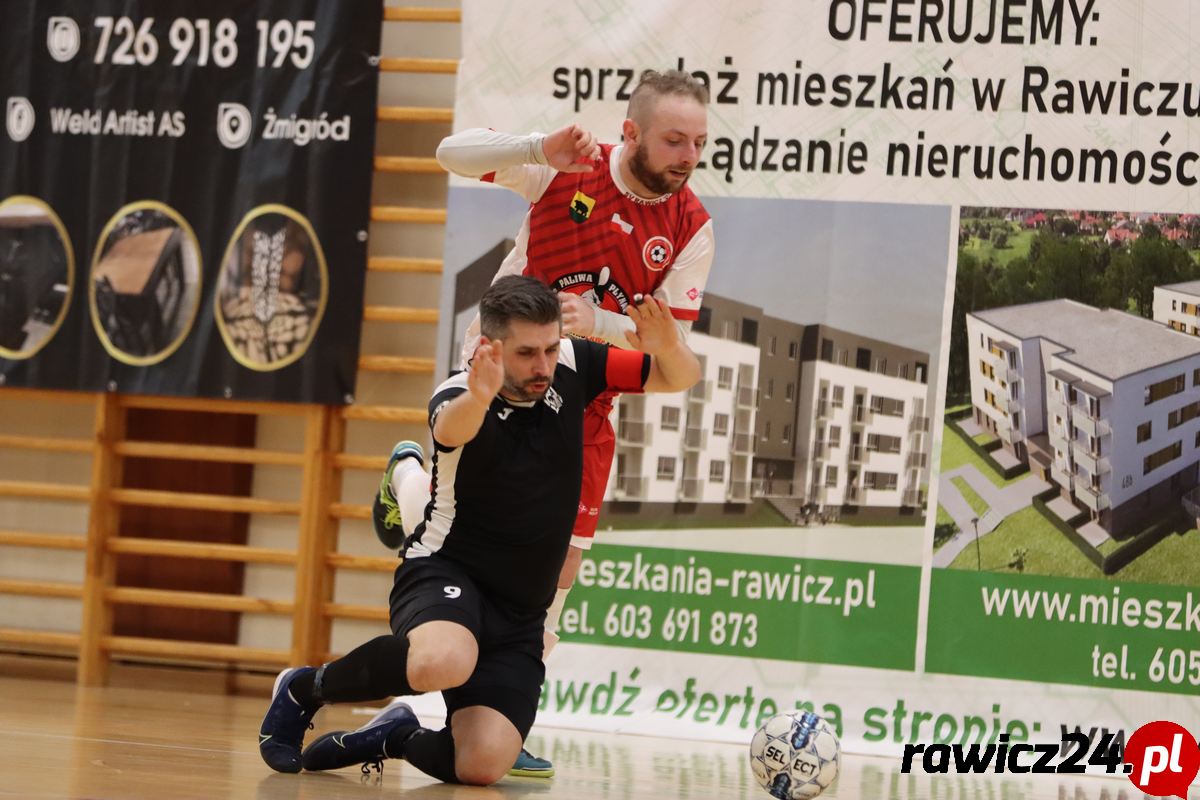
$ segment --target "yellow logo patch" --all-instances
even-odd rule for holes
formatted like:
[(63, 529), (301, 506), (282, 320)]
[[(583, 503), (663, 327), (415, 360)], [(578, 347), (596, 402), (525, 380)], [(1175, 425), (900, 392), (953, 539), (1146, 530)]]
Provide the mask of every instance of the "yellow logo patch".
[(577, 223), (582, 223), (588, 219), (595, 205), (596, 201), (582, 192), (577, 190), (570, 204), (569, 211), (570, 218)]

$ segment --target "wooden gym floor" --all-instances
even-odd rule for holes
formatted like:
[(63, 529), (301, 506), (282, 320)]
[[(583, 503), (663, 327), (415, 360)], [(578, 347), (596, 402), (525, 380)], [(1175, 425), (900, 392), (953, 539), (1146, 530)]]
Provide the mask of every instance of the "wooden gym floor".
[[(356, 768), (321, 774), (274, 774), (258, 757), (255, 738), (271, 682), (268, 677), (236, 694), (228, 693), (224, 677), (211, 672), (116, 666), (109, 688), (75, 688), (72, 661), (0, 656), (0, 740), (5, 744), (0, 762), (0, 797), (24, 800), (212, 800), (219, 798), (255, 800), (388, 800), (392, 798), (476, 800), (567, 798), (574, 800), (670, 800), (693, 798), (764, 800), (769, 797), (752, 781), (743, 746), (537, 728), (528, 741), (532, 751), (553, 758), (558, 774), (553, 779), (509, 778), (490, 788), (442, 786), (402, 762), (387, 762), (382, 776), (363, 777)], [(900, 774), (898, 759), (844, 756), (841, 778), (824, 797), (864, 800), (1129, 800), (1142, 796), (1125, 780), (1045, 775), (928, 776)], [(312, 736), (329, 729), (357, 727), (367, 720), (366, 712), (340, 707), (322, 710)]]

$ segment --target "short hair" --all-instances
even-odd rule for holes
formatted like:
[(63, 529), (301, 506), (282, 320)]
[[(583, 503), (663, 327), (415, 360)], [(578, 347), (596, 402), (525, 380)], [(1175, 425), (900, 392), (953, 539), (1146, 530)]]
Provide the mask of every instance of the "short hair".
[(503, 338), (508, 334), (510, 321), (519, 320), (541, 325), (562, 321), (558, 297), (548, 286), (535, 278), (519, 275), (511, 275), (499, 278), (490, 285), (481, 298), (479, 306), (481, 332), (490, 339)]
[(707, 106), (709, 102), (709, 91), (706, 85), (691, 74), (681, 70), (672, 69), (666, 71), (646, 70), (641, 74), (639, 82), (630, 97), (627, 116), (640, 124), (644, 124), (654, 101), (663, 96), (672, 95), (692, 98), (703, 106)]

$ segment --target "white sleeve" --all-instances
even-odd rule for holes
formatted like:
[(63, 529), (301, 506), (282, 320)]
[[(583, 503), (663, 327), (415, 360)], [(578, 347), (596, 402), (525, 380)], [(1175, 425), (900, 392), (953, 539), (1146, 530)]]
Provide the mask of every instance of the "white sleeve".
[[(662, 284), (654, 295), (664, 301), (673, 312), (682, 312), (692, 319), (697, 316), (703, 301), (703, 295), (715, 253), (715, 242), (711, 217), (692, 237), (670, 266)], [(677, 313), (676, 320), (682, 322), (689, 320), (680, 320)]]
[(635, 330), (635, 326), (632, 320), (628, 315), (600, 308), (594, 308), (595, 319), (592, 336), (601, 339), (610, 344), (622, 348), (629, 349), (630, 345), (625, 336), (625, 332)]
[[(598, 308), (595, 311), (595, 321), (592, 336), (603, 340), (612, 345), (627, 349), (632, 348), (625, 336), (625, 331), (635, 331), (635, 325), (629, 315)], [(692, 321), (675, 319), (681, 338), (685, 343), (692, 326)], [(666, 301), (661, 288), (655, 292), (655, 296)]]
[(537, 202), (558, 172), (547, 165), (542, 145), (546, 135), (537, 133), (521, 136), (503, 133), (481, 128), (463, 130), (442, 140), (436, 152), (437, 161), (449, 171), (466, 178), (480, 178), (491, 175), (492, 182), (515, 191), (530, 202)]

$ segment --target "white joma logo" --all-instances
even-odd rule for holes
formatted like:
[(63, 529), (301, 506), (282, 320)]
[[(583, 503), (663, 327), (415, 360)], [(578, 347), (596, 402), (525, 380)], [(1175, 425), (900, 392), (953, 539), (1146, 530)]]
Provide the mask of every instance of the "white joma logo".
[(497, 411), (497, 415), (501, 421), (506, 420), (511, 413), (513, 409), (507, 407)]

